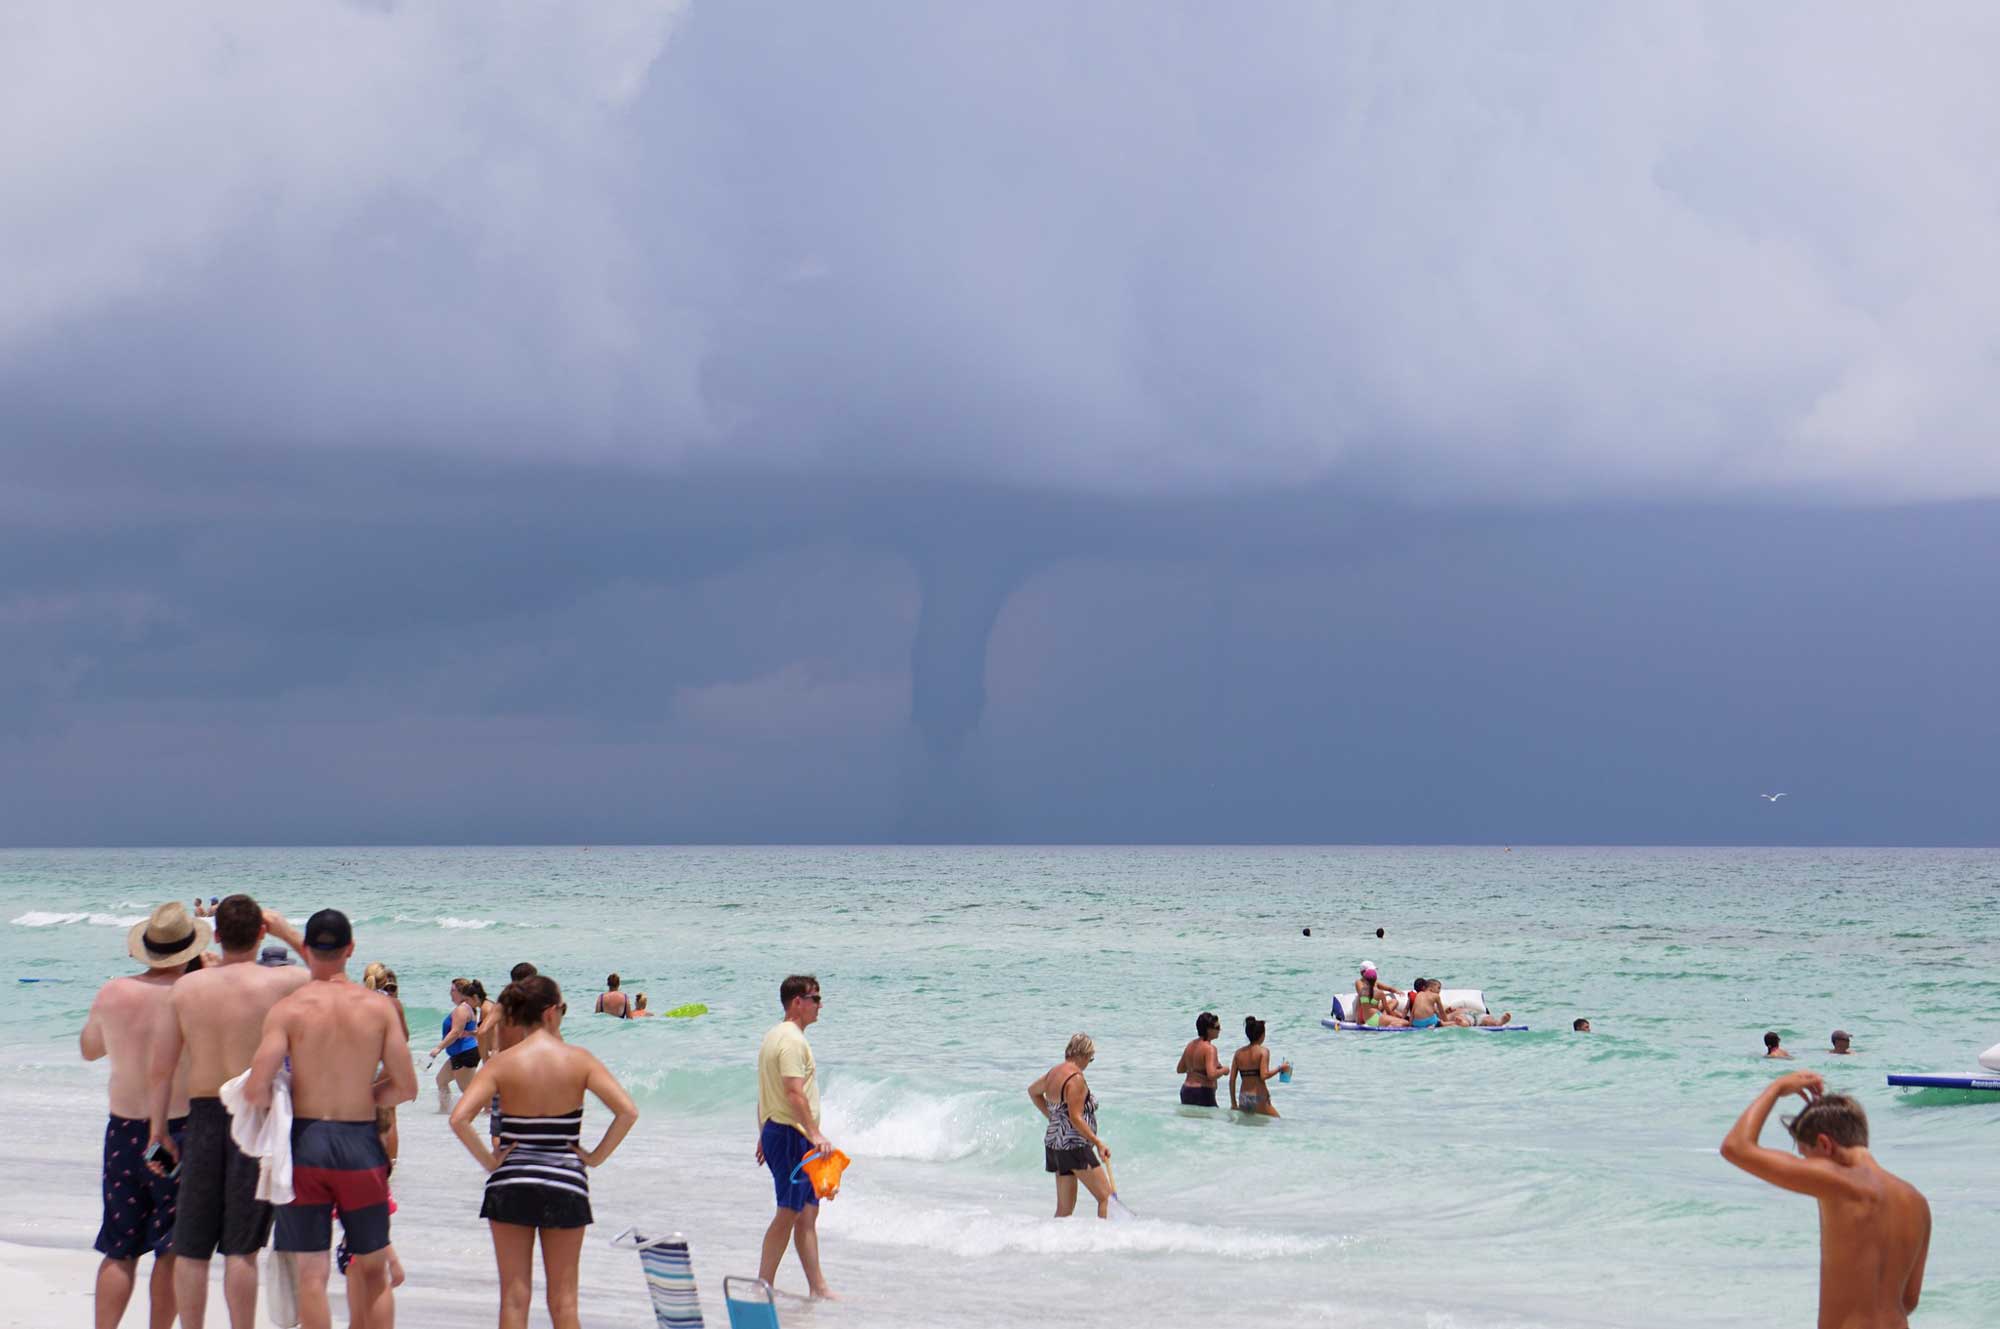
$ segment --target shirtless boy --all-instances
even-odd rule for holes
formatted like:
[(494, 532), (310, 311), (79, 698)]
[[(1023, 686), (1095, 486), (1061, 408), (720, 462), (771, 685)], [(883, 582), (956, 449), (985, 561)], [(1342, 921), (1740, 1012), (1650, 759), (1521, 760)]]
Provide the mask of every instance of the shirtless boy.
[[(1820, 1075), (1799, 1070), (1777, 1078), (1744, 1110), (1722, 1143), (1722, 1156), (1738, 1167), (1781, 1188), (1814, 1196), (1818, 1203), (1821, 1237), (1819, 1329), (1905, 1329), (1919, 1301), (1931, 1230), (1930, 1208), (1920, 1191), (1881, 1167), (1871, 1156), (1866, 1117), (1859, 1103), (1844, 1095), (1825, 1095)], [(1760, 1146), (1760, 1132), (1777, 1101), (1796, 1092), (1807, 1107), (1786, 1122), (1799, 1155)]]
[[(257, 965), (257, 948), (268, 930), (296, 946), (297, 935), (276, 911), (262, 911), (249, 896), (238, 894), (221, 899), (213, 912), (215, 937), (222, 951), (221, 961), (186, 975), (170, 989), (168, 1013), (153, 1044), (149, 1073), (150, 1141), (160, 1145), (167, 1162), (156, 1159), (148, 1166), (161, 1175), (179, 1165), (179, 1191), (173, 1241), (176, 1302), (184, 1329), (204, 1329), (210, 1259), (219, 1251), (225, 1258), (224, 1295), (233, 1329), (253, 1329), (258, 1277), (256, 1259), (271, 1229), (270, 1205), (255, 1200), (259, 1163), (241, 1153), (230, 1136), (230, 1117), (218, 1098), (220, 1086), (248, 1068), (261, 1036), (265, 1014), (277, 1001), (307, 981), (300, 968)], [(184, 1051), (186, 1055), (187, 1124), (183, 1143), (170, 1135), (169, 1109)]]
[[(158, 907), (128, 934), (128, 953), (145, 967), (139, 974), (111, 979), (98, 992), (78, 1041), (85, 1061), (110, 1057), (109, 1112), (103, 1155), (103, 1216), (95, 1247), (103, 1256), (95, 1281), (95, 1329), (115, 1329), (126, 1309), (135, 1286), (138, 1257), (149, 1249), (155, 1256), (149, 1288), (151, 1329), (171, 1329), (176, 1315), (172, 1238), (178, 1188), (177, 1178), (157, 1175), (143, 1165), (150, 1132), (148, 1080), (152, 1050), (174, 984), (208, 945), (212, 929), (176, 901)], [(169, 1094), (168, 1134), (178, 1143), (184, 1130), (188, 1108), (185, 1075), (176, 1075)]]
[(393, 1329), (393, 1298), (390, 1292), (388, 1158), (376, 1126), (376, 1109), (413, 1100), (417, 1094), (416, 1072), (395, 1006), (350, 979), (344, 969), (354, 949), (351, 925), (342, 912), (324, 908), (309, 918), (303, 938), (310, 981), (275, 1004), (267, 1015), (244, 1095), (253, 1106), (269, 1107), (276, 1075), (291, 1058), (293, 1202), (277, 1209), (274, 1249), (295, 1262), (301, 1329), (331, 1329), (328, 1295), (333, 1208), (337, 1204), (350, 1256), (350, 1329)]

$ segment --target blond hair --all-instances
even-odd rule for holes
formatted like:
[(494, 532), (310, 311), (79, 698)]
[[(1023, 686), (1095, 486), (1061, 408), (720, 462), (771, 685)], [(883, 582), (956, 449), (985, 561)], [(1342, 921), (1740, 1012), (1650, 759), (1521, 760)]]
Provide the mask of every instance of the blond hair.
[(1086, 1034), (1077, 1032), (1069, 1039), (1065, 1053), (1065, 1059), (1073, 1061), (1083, 1058), (1093, 1058), (1095, 1053), (1094, 1041)]

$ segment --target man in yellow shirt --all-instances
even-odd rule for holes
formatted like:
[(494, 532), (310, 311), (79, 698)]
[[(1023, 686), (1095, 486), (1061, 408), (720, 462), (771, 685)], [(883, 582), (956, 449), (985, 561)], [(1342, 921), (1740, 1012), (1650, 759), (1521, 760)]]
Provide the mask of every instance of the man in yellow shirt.
[(777, 1210), (763, 1240), (759, 1277), (772, 1284), (788, 1244), (795, 1246), (813, 1297), (832, 1297), (820, 1269), (817, 1233), (818, 1199), (811, 1183), (797, 1168), (809, 1151), (830, 1149), (819, 1125), (820, 1100), (813, 1055), (803, 1030), (819, 1018), (822, 1000), (818, 979), (809, 975), (792, 975), (783, 980), (779, 992), (786, 1017), (765, 1034), (758, 1055), (759, 1103), (758, 1161), (770, 1168), (774, 1180)]

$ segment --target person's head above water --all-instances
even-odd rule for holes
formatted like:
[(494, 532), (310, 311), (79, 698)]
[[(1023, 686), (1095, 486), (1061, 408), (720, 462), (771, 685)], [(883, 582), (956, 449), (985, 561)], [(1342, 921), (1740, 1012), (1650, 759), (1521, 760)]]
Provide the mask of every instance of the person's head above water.
[(1866, 1114), (1857, 1101), (1844, 1094), (1827, 1094), (1814, 1099), (1799, 1114), (1782, 1119), (1800, 1153), (1809, 1156), (1830, 1156), (1839, 1148), (1867, 1148), (1869, 1135)]
[(519, 982), (526, 978), (534, 976), (538, 973), (537, 967), (526, 961), (515, 964), (510, 972), (510, 982)]
[(1579, 1017), (1573, 1021), (1572, 1030), (1578, 1032), (1591, 1032), (1591, 1027), (1588, 1019)]
[(1209, 1011), (1203, 1011), (1198, 1015), (1195, 1026), (1198, 1037), (1204, 1039), (1211, 1039), (1220, 1031), (1221, 1023), (1217, 1015)]
[(1843, 1030), (1834, 1030), (1831, 1035), (1832, 1050), (1836, 1053), (1844, 1054), (1850, 1051), (1851, 1038), (1848, 1032)]
[(634, 1000), (634, 1010), (645, 1010), (647, 1002), (646, 994), (642, 992), (635, 995)]
[(1265, 1022), (1253, 1016), (1246, 1016), (1244, 1024), (1245, 1036), (1248, 1042), (1254, 1045), (1261, 1042), (1266, 1034), (1267, 1027)]
[(1780, 1045), (1781, 1040), (1779, 1035), (1775, 1032), (1766, 1032), (1763, 1036), (1764, 1046), (1769, 1050), (1776, 1050)]
[(1375, 935), (1377, 939), (1383, 939), (1385, 935), (1385, 929), (1379, 926), (1375, 931)]
[(1079, 1032), (1073, 1035), (1068, 1041), (1065, 1051), (1065, 1060), (1075, 1063), (1081, 1066), (1095, 1059), (1094, 1041), (1087, 1034)]
[(617, 990), (620, 985), (620, 975), (614, 972), (608, 975), (606, 981), (606, 986), (608, 990)]

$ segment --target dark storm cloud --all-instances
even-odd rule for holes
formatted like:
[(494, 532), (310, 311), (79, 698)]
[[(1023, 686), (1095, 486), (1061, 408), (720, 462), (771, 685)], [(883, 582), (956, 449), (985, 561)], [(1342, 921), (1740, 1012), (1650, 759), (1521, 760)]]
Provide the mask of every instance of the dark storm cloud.
[(1451, 499), (1734, 492), (1882, 497), (1992, 495), (1995, 356), (1986, 298), (2000, 265), (1990, 221), (2000, 190), (1983, 161), (2000, 109), (1983, 57), (2000, 22), (1988, 6), (1934, 6), (1905, 23), (1865, 6), (1490, 7), (1423, 13), (1364, 7), (964, 6), (619, 3), (499, 14), (472, 4), (319, 7), (297, 16), (234, 3), (196, 24), (167, 5), (101, 25), (54, 1), (17, 8), (4, 68), (10, 136), (0, 236), (10, 254), (0, 324), (8, 397), (58, 421), (166, 440), (201, 433), (324, 447), (411, 445), (756, 473), (898, 474), (1125, 492), (1324, 480)]
[[(677, 4), (627, 0), (538, 12), (475, 5), (133, 6), (114, 23), (38, 0), (0, 19), (0, 388), (0, 841), (1040, 838), (1990, 840), (1994, 545), (1994, 207), (1991, 9), (1932, 6), (1918, 19), (1841, 6), (1465, 9)], [(1768, 783), (1801, 785), (1779, 822), (1749, 799)]]

